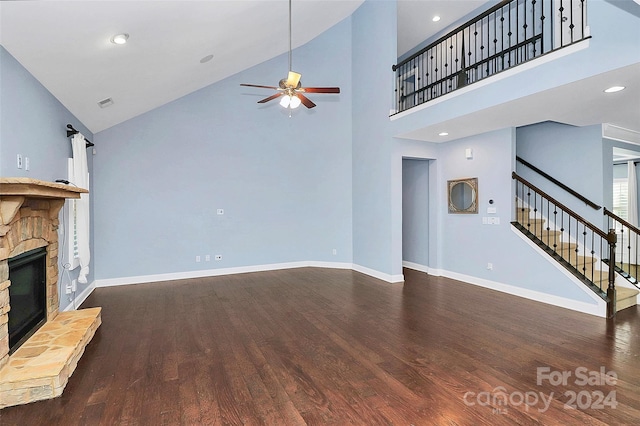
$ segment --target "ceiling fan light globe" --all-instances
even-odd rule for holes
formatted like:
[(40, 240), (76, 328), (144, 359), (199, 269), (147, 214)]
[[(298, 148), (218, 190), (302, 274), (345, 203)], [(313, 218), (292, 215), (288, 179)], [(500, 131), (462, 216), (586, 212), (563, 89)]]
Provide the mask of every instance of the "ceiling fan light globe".
[(285, 108), (289, 107), (289, 106), (291, 102), (291, 97), (288, 95), (284, 95), (281, 100), (280, 103), (281, 106)]
[(291, 96), (291, 97), (289, 105), (290, 108), (294, 109), (300, 106), (301, 102), (300, 98), (296, 96)]

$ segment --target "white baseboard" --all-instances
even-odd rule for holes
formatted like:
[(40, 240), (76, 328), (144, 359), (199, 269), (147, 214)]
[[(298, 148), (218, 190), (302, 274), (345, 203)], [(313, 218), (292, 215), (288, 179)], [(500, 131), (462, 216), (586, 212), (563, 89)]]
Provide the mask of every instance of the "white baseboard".
[(403, 267), (423, 272), (433, 276), (442, 276), (467, 283), (498, 291), (512, 295), (581, 312), (602, 317), (606, 317), (606, 303), (600, 298), (594, 295), (594, 304), (577, 301), (536, 291), (471, 276), (449, 271), (432, 269), (427, 266), (405, 261), (403, 261)]
[(606, 302), (598, 297), (601, 303), (594, 299), (594, 304), (579, 301), (536, 291), (524, 288), (501, 283), (484, 279), (448, 271), (443, 271), (443, 276), (456, 280), (520, 297), (564, 308), (576, 311), (601, 317), (606, 317)]
[(76, 295), (75, 300), (67, 305), (63, 311), (63, 312), (75, 310), (85, 301), (96, 288), (96, 281), (93, 281), (80, 293)]
[(295, 262), (226, 268), (171, 273), (104, 279), (95, 280), (95, 287), (104, 287), (168, 281), (228, 275), (255, 272), (259, 272), (288, 269), (307, 267), (315, 267), (339, 269), (351, 269), (382, 280), (390, 282), (400, 282), (404, 280), (403, 275), (399, 275), (394, 276), (386, 274), (367, 268), (349, 263), (310, 261), (303, 261), (299, 262)]
[[(393, 275), (380, 272), (357, 264), (330, 262), (302, 261), (296, 262), (207, 270), (162, 274), (95, 280), (81, 293), (76, 298), (75, 306), (80, 306), (96, 287), (104, 287), (197, 278), (209, 277), (244, 273), (269, 271), (307, 267), (314, 267), (340, 269), (350, 269), (390, 283), (404, 282), (403, 274)], [(601, 317), (606, 317), (606, 302), (590, 304), (519, 287), (444, 270), (430, 268), (424, 265), (403, 261), (403, 267), (424, 272), (432, 276), (441, 276), (509, 294)], [(74, 304), (70, 304), (63, 311), (74, 310)]]
[(415, 263), (407, 261), (403, 261), (402, 263), (403, 267), (415, 270), (426, 273), (429, 275), (434, 276), (441, 276), (443, 275), (442, 270), (438, 269), (431, 268), (425, 265)]
[(403, 274), (393, 275), (388, 274), (365, 267), (357, 264), (353, 264), (352, 268), (354, 271), (362, 273), (378, 279), (392, 283), (403, 282), (404, 278)]
[(405, 268), (411, 269), (429, 274), (429, 267), (424, 265), (419, 264), (412, 262), (402, 260), (402, 266)]

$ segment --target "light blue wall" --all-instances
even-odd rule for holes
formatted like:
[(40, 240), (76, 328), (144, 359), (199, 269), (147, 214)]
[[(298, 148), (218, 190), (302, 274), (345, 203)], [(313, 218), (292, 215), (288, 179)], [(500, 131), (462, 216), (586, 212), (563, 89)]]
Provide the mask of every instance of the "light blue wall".
[[(505, 129), (441, 144), (397, 139), (395, 143), (395, 157), (432, 159), (429, 164), (429, 261), (425, 266), (437, 273), (460, 275), (519, 288), (580, 301), (590, 304), (594, 301), (544, 257), (537, 253), (511, 229), (513, 182), (510, 174), (515, 167), (516, 129)], [(446, 181), (468, 177), (478, 177), (479, 214), (448, 214)], [(496, 216), (500, 218), (500, 225), (483, 225), (482, 217)], [(393, 187), (394, 195), (403, 191), (402, 183), (394, 178)], [(473, 159), (466, 159), (465, 152), (467, 148), (473, 149)], [(497, 208), (496, 215), (487, 213), (488, 206)], [(488, 262), (493, 264), (493, 270), (486, 269)], [(401, 201), (397, 208), (402, 209)], [(490, 206), (489, 200), (495, 201)], [(401, 251), (401, 244), (396, 250)]]
[[(517, 155), (550, 175), (601, 207), (605, 205), (604, 167), (602, 143), (602, 129), (600, 125), (577, 127), (551, 122), (546, 122), (517, 129)], [(515, 170), (518, 174), (591, 222), (599, 226), (602, 222), (603, 210), (595, 210), (522, 164), (517, 162)]]
[(355, 264), (387, 274), (396, 275), (401, 274), (401, 267), (392, 261), (392, 256), (401, 256), (401, 250), (392, 251), (392, 223), (401, 221), (399, 210), (392, 213), (391, 185), (392, 179), (391, 163), (392, 141), (388, 120), (393, 91), (393, 73), (389, 70), (396, 57), (396, 4), (392, 1), (374, 1), (368, 0), (352, 15), (353, 25), (352, 43), (353, 47), (353, 167), (353, 260)]
[(411, 262), (420, 265), (429, 265), (429, 162), (424, 160), (403, 159), (402, 164), (402, 214), (402, 251), (403, 261)]
[[(66, 125), (70, 123), (90, 140), (94, 136), (4, 48), (0, 45), (0, 177), (27, 177), (47, 181), (67, 178), (67, 159), (72, 156), (70, 140), (66, 136)], [(79, 269), (66, 274), (60, 266), (61, 278), (58, 283), (63, 286), (71, 280), (77, 278)], [(18, 169), (16, 161), (17, 153), (30, 159), (30, 170)], [(65, 309), (70, 304), (69, 297), (60, 291), (60, 310)], [(92, 155), (88, 152), (89, 170), (92, 174), (93, 164)], [(78, 294), (86, 289), (86, 285), (78, 284)], [(93, 279), (93, 266), (88, 277), (89, 284)], [(61, 214), (61, 225), (64, 224)]]
[[(348, 262), (352, 261), (351, 100), (351, 20), (347, 19), (293, 53), (293, 68), (302, 73), (302, 84), (312, 86), (340, 86), (341, 95), (309, 94), (318, 107), (310, 110), (303, 107), (293, 111), (292, 117), (275, 101), (261, 105), (255, 102), (272, 94), (269, 90), (241, 87), (239, 83), (274, 84), (287, 74), (287, 56), (283, 55), (95, 135), (99, 148), (95, 168), (96, 211), (95, 215), (97, 278), (104, 279), (305, 261)], [(222, 261), (213, 261), (216, 254), (223, 255)], [(215, 214), (220, 207), (225, 212), (222, 216)], [(207, 254), (211, 256), (211, 262), (204, 262)], [(195, 263), (198, 254), (203, 262)]]
[[(4, 48), (0, 45), (0, 91), (1, 95), (0, 122), (0, 139), (1, 145), (0, 176), (29, 177), (49, 181), (67, 177), (67, 158), (71, 156), (71, 142), (66, 136), (66, 124), (70, 123), (89, 139), (93, 136), (81, 123)], [(18, 169), (16, 163), (17, 154), (30, 157), (30, 170)]]

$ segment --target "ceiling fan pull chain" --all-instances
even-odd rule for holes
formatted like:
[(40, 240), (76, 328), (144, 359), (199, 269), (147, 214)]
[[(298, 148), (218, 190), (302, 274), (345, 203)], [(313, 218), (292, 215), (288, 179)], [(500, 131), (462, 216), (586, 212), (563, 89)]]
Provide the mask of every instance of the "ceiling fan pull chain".
[(292, 19), (291, 4), (292, 0), (289, 0), (289, 52), (288, 56), (289, 66), (289, 71), (293, 70), (292, 69)]

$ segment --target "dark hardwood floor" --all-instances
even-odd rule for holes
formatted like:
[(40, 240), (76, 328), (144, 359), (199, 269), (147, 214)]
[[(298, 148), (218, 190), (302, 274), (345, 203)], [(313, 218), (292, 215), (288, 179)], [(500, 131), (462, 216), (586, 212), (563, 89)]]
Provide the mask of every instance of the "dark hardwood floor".
[[(640, 310), (636, 307), (621, 312), (613, 322), (405, 269), (405, 284), (388, 284), (352, 271), (304, 268), (290, 270), (96, 289), (82, 307), (102, 306), (102, 324), (60, 398), (0, 410), (1, 425), (165, 425), (254, 424), (279, 425), (327, 424), (340, 425), (518, 425), (637, 425), (640, 418)], [(600, 375), (601, 368), (617, 375), (617, 382), (609, 375)]]

